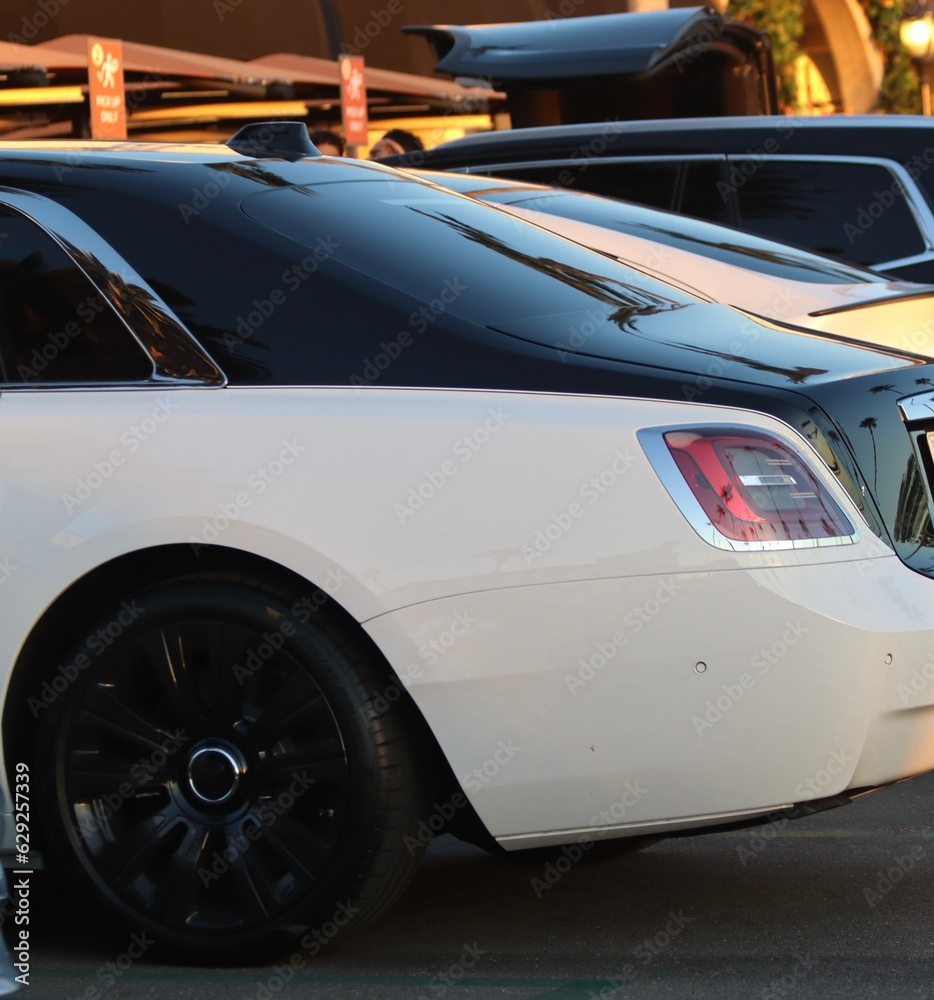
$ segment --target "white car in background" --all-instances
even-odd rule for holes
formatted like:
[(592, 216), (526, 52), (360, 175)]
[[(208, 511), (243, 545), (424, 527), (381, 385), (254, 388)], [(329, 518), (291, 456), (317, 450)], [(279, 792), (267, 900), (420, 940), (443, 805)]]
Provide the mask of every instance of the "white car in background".
[(934, 356), (934, 286), (894, 278), (722, 225), (596, 195), (497, 178), (432, 171), (417, 171), (421, 177), (487, 203), (674, 284), (699, 297), (726, 304), (763, 319)]

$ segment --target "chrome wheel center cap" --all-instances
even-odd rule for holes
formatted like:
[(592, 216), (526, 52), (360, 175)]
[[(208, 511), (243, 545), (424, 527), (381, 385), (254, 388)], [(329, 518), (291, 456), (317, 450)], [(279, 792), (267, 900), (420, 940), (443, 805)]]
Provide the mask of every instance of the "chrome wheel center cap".
[(206, 744), (195, 750), (191, 755), (188, 762), (187, 777), (189, 788), (200, 801), (212, 805), (220, 804), (230, 799), (234, 794), (246, 770), (245, 762), (234, 749), (215, 744)]

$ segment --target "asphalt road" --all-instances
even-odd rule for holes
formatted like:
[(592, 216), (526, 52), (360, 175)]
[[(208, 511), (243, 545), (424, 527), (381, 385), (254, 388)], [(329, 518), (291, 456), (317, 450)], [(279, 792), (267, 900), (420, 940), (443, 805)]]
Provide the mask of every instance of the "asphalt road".
[(130, 936), (96, 925), (79, 899), (66, 895), (46, 874), (32, 876), (32, 969), (28, 1000), (121, 1000), (125, 998), (210, 998), (266, 1000), (271, 997), (355, 1000), (533, 1000), (579, 1000), (621, 998), (693, 1000), (934, 998), (934, 775), (872, 794), (847, 807), (774, 827), (661, 842), (639, 853), (573, 865), (550, 886), (544, 866), (499, 861), (445, 836), (434, 843), (418, 876), (401, 903), (378, 923), (340, 942), (331, 942), (301, 968), (191, 969), (160, 965), (141, 957), (126, 968)]

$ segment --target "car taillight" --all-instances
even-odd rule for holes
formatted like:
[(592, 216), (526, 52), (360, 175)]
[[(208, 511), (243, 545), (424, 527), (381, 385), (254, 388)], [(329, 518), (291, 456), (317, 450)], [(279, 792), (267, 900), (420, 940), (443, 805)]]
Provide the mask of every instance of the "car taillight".
[(856, 534), (855, 528), (802, 456), (782, 441), (765, 433), (745, 429), (709, 428), (668, 430), (661, 435), (667, 449), (710, 525), (731, 542), (773, 545), (854, 541)]

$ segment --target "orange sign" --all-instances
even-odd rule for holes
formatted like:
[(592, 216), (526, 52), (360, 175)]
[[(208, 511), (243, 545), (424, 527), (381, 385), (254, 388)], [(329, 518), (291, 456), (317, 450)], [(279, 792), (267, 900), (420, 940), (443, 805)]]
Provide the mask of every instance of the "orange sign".
[(126, 139), (126, 105), (121, 41), (99, 38), (88, 38), (88, 66), (91, 138), (117, 140)]
[(368, 144), (368, 118), (363, 56), (340, 55), (339, 59), (341, 82), (342, 119), (346, 143), (351, 145)]

